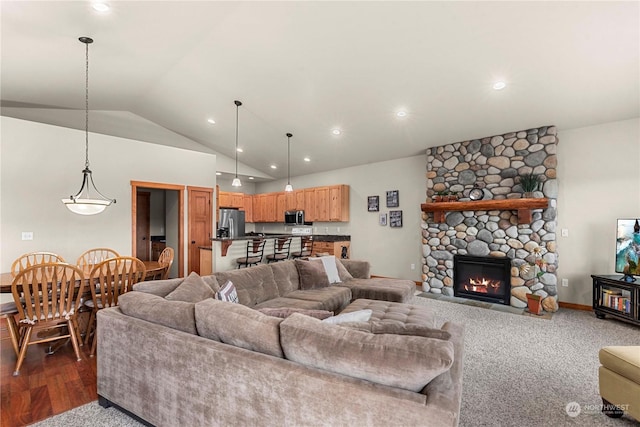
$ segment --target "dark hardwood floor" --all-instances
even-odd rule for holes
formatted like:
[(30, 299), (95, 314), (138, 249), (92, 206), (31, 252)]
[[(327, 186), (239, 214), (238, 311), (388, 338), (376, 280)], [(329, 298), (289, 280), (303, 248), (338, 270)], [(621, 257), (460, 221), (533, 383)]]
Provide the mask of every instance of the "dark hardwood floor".
[(1, 319), (0, 324), (0, 355), (1, 359), (0, 382), (0, 426), (6, 427), (24, 426), (88, 403), (97, 399), (96, 382), (96, 357), (89, 358), (90, 345), (81, 347), (82, 361), (77, 361), (71, 344), (67, 342), (52, 355), (45, 354), (46, 345), (40, 344), (30, 346), (18, 377), (12, 375), (15, 367), (16, 357), (10, 342), (6, 325), (6, 319)]

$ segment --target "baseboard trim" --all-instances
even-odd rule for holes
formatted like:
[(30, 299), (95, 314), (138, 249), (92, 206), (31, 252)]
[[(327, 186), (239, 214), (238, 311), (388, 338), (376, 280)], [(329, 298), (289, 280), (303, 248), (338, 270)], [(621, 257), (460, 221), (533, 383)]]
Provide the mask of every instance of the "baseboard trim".
[(563, 302), (558, 302), (559, 307), (564, 308), (572, 309), (576, 310), (591, 311), (593, 310), (592, 306)]

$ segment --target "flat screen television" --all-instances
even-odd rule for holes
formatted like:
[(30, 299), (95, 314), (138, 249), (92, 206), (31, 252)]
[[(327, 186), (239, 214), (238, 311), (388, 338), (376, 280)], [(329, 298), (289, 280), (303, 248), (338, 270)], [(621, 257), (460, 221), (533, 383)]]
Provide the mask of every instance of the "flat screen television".
[(617, 225), (615, 271), (624, 275), (621, 280), (633, 283), (636, 279), (632, 276), (640, 276), (640, 218), (634, 219), (617, 219)]

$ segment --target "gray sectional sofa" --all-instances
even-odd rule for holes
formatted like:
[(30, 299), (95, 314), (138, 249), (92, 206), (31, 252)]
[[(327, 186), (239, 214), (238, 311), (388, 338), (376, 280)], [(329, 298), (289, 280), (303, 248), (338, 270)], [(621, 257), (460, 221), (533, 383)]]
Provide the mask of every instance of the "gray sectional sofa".
[[(410, 304), (415, 286), (411, 281), (369, 278), (369, 264), (362, 261), (347, 261), (339, 271), (343, 283), (307, 289), (295, 262), (288, 261), (206, 276), (145, 282), (136, 285), (133, 291), (121, 296), (118, 307), (100, 310), (98, 314), (98, 395), (103, 406), (116, 405), (152, 425), (237, 426), (361, 426), (454, 426), (458, 423), (462, 386), (463, 326), (449, 322), (436, 329), (433, 317), (425, 307)], [(297, 312), (283, 319), (265, 314), (256, 309), (273, 307), (351, 312), (364, 308), (372, 310), (372, 321), (341, 325), (329, 324)], [(235, 284), (240, 304), (218, 301), (211, 296), (230, 279)]]

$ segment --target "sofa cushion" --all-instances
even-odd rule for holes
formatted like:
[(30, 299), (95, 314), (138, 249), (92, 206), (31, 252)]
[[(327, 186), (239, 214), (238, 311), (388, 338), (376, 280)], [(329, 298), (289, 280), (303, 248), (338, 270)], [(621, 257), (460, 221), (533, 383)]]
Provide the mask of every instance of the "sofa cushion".
[(272, 270), (276, 284), (278, 289), (279, 295), (283, 296), (290, 292), (300, 289), (300, 283), (299, 274), (294, 260), (288, 260), (286, 261), (273, 263), (269, 264)]
[(303, 309), (309, 309), (324, 310), (322, 302), (318, 301), (298, 299), (296, 298), (279, 297), (274, 299), (263, 302), (253, 307), (253, 308), (257, 309), (264, 308), (274, 308), (289, 307)]
[(283, 319), (266, 315), (243, 305), (220, 301), (213, 299), (208, 299), (195, 304), (195, 315), (197, 330), (200, 336), (218, 341), (238, 347), (282, 358), (283, 354), (280, 342), (279, 326)]
[(370, 264), (368, 261), (349, 259), (341, 259), (340, 262), (345, 268), (348, 272), (353, 278), (367, 279), (370, 278)]
[(433, 379), (450, 368), (453, 362), (454, 346), (451, 340), (445, 340), (403, 335), (373, 334), (325, 323), (317, 319), (299, 314), (293, 314), (281, 322), (280, 329), (282, 348), (287, 359), (309, 366), (390, 386), (419, 392)]
[(319, 319), (321, 320), (333, 316), (333, 311), (319, 310), (302, 309), (287, 307), (283, 307), (281, 308), (261, 308), (257, 310), (262, 313), (267, 315), (281, 318), (285, 318), (289, 316), (294, 313), (298, 313)]
[(227, 280), (233, 282), (236, 287), (240, 304), (250, 307), (253, 307), (260, 303), (280, 296), (276, 284), (271, 266), (266, 264), (247, 268), (218, 272), (214, 273), (218, 283), (226, 284)]
[(134, 290), (124, 294), (119, 297), (118, 302), (121, 311), (126, 315), (175, 329), (193, 334), (197, 334), (195, 319), (195, 304), (191, 302), (168, 300), (160, 296)]
[(231, 281), (227, 281), (227, 282), (216, 294), (216, 299), (221, 301), (234, 303), (238, 303), (238, 298), (237, 289)]
[(327, 255), (328, 256), (315, 257), (311, 257), (307, 260), (314, 262), (319, 262), (322, 264), (330, 284), (340, 283), (341, 281), (336, 264), (336, 260), (335, 256)]
[(370, 319), (372, 314), (372, 310), (368, 309), (354, 311), (347, 313), (342, 313), (338, 315), (323, 319), (323, 322), (333, 324), (339, 324), (351, 322), (368, 322)]
[(353, 299), (369, 299), (405, 303), (409, 302), (414, 298), (414, 294), (416, 290), (416, 285), (414, 281), (403, 279), (377, 278), (363, 279), (355, 278), (344, 283), (339, 284), (336, 286), (345, 286), (351, 289)]
[(311, 301), (315, 301), (320, 303), (323, 310), (339, 312), (349, 305), (351, 301), (351, 292), (348, 288), (336, 286), (330, 286), (316, 289), (302, 290), (296, 290), (285, 295), (285, 297)]
[(398, 321), (407, 324), (413, 324), (421, 326), (435, 327), (435, 316), (429, 308), (421, 305), (407, 304), (376, 300), (358, 299), (351, 303), (348, 307), (344, 309), (343, 313), (347, 313), (355, 310), (370, 309), (373, 311), (371, 321)]
[(339, 258), (335, 258), (336, 262), (336, 265), (337, 269), (341, 282), (345, 282), (350, 280), (354, 278), (351, 274), (346, 268), (342, 262)]
[(419, 336), (447, 340), (451, 338), (451, 334), (444, 330), (423, 325), (415, 324), (407, 324), (403, 322), (390, 320), (382, 321), (373, 320), (375, 321), (359, 322), (341, 323), (341, 326), (354, 328), (359, 330), (376, 334), (384, 334), (407, 335)]
[(316, 262), (296, 259), (294, 261), (300, 277), (300, 289), (305, 290), (326, 287), (330, 284), (322, 262)]
[(168, 300), (192, 302), (195, 303), (207, 298), (211, 298), (215, 295), (213, 291), (196, 272), (192, 272), (182, 283), (171, 292), (164, 297)]
[(163, 297), (163, 298), (177, 288), (185, 279), (183, 278), (174, 278), (176, 279), (157, 280), (145, 281), (139, 282), (133, 285), (133, 290), (147, 293)]

